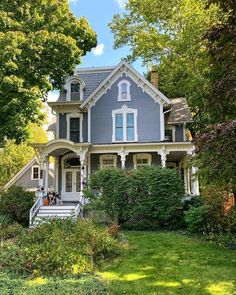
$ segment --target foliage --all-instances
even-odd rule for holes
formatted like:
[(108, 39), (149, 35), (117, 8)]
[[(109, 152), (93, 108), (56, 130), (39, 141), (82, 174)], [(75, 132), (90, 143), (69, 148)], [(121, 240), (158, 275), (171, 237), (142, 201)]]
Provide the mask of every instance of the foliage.
[(56, 219), (45, 223), (20, 235), (15, 245), (6, 246), (3, 250), (0, 259), (0, 264), (5, 268), (9, 270), (21, 273), (25, 272), (37, 275), (76, 275), (93, 271), (95, 263), (102, 259), (118, 254), (121, 248), (118, 241), (109, 234), (107, 229), (96, 225), (88, 220), (79, 220), (75, 221), (69, 220), (58, 220)]
[(212, 126), (209, 126), (204, 133), (198, 135), (195, 140), (196, 150), (197, 154), (195, 160), (200, 170), (199, 172), (202, 177), (203, 184), (214, 183), (223, 184), (232, 183), (232, 186), (235, 186), (236, 180), (236, 176), (235, 172), (236, 162), (235, 152), (236, 142), (236, 120)]
[(121, 258), (111, 262), (109, 261), (105, 262), (100, 270), (101, 276), (107, 280), (112, 293), (117, 294), (148, 295), (152, 294), (165, 295), (183, 295), (196, 294), (203, 295), (207, 294), (218, 295), (227, 295), (234, 294), (236, 290), (235, 282), (236, 264), (235, 266), (236, 251), (221, 248), (214, 244), (211, 244), (201, 240), (173, 232), (159, 232), (126, 232), (125, 235), (129, 242), (130, 248)]
[(84, 17), (78, 19), (70, 12), (67, 0), (58, 1), (56, 0), (46, 0), (42, 1), (36, 0), (1, 0), (0, 5), (0, 96), (0, 143), (2, 143), (5, 136), (10, 139), (15, 139), (17, 143), (25, 139), (27, 135), (27, 126), (29, 122), (39, 122), (42, 118), (42, 114), (40, 110), (40, 101), (46, 98), (48, 92), (54, 88), (60, 88), (66, 76), (72, 73), (76, 65), (80, 63), (82, 55), (89, 51), (96, 46), (96, 35)]
[(205, 106), (205, 99), (210, 91), (209, 62), (209, 58), (208, 51), (206, 47), (207, 41), (204, 37), (210, 28), (219, 22), (223, 22), (228, 17), (228, 13), (223, 13), (216, 4), (211, 4), (206, 8), (207, 0), (183, 0), (177, 1), (171, 0), (167, 1), (155, 0), (128, 0), (126, 7), (126, 12), (121, 15), (115, 15), (110, 26), (115, 38), (115, 48), (119, 48), (128, 44), (131, 48), (131, 54), (128, 58), (131, 60), (141, 57), (144, 63), (157, 70), (160, 74), (159, 85), (159, 89), (165, 93), (168, 97), (176, 97), (183, 96), (187, 97), (188, 101), (195, 116), (195, 126), (204, 125), (207, 118), (207, 114), (208, 110)]
[(234, 1), (223, 0), (208, 0), (209, 3), (213, 2), (220, 6), (225, 13), (229, 14), (229, 17), (223, 22), (219, 22), (211, 27), (206, 35), (208, 52), (210, 57), (210, 73), (211, 89), (207, 101), (206, 107), (209, 108), (209, 120), (211, 124), (222, 123), (236, 118), (236, 55), (235, 51), (236, 43), (236, 7)]
[(39, 143), (43, 143), (47, 142), (47, 138), (46, 133), (41, 126), (39, 126), (36, 124), (29, 124), (27, 128), (29, 135), (29, 139), (25, 142), (17, 145), (14, 140), (5, 140), (4, 144), (0, 150), (0, 188), (4, 188), (2, 187), (17, 173), (25, 166), (27, 162), (33, 158), (35, 154), (34, 149), (27, 144), (35, 142)]
[(21, 187), (12, 187), (6, 192), (1, 192), (0, 195), (0, 214), (6, 214), (10, 216), (13, 221), (15, 221), (24, 226), (28, 226), (29, 222), (29, 212), (34, 203), (34, 193), (26, 191)]
[(15, 238), (20, 234), (23, 232), (23, 226), (17, 223), (11, 223), (13, 224), (8, 224), (5, 226), (1, 226), (0, 229), (0, 239), (2, 240), (6, 240), (11, 238)]
[[(185, 220), (187, 225), (187, 229), (192, 233), (204, 233), (211, 239), (222, 245), (229, 243), (227, 237), (231, 240), (230, 244), (233, 240), (232, 238), (236, 231), (236, 208), (231, 208), (227, 211), (225, 206), (226, 202), (226, 197), (229, 191), (227, 187), (221, 187), (209, 185), (202, 193), (203, 197), (203, 204), (199, 203), (196, 203), (195, 206), (190, 206), (189, 210), (185, 212)], [(234, 244), (236, 241), (234, 238)]]
[(0, 214), (0, 226), (2, 227), (11, 223), (11, 217), (9, 215), (5, 214)]
[[(145, 222), (158, 222), (160, 227), (173, 227), (179, 217), (179, 209), (181, 206), (181, 200), (184, 195), (184, 186), (179, 174), (176, 170), (156, 167), (153, 166), (126, 172), (118, 169), (108, 169), (100, 170), (92, 174), (88, 197), (92, 200), (90, 207), (103, 209), (113, 222), (117, 221), (121, 224), (130, 220), (141, 220)], [(97, 195), (91, 194), (95, 189), (101, 192)]]
[(107, 295), (109, 291), (108, 290), (101, 278), (96, 275), (85, 275), (78, 278), (43, 277), (29, 278), (27, 277), (15, 276), (9, 273), (0, 273), (0, 291), (1, 295), (17, 294), (18, 295), (53, 295), (57, 294), (64, 295), (70, 294), (71, 295)]

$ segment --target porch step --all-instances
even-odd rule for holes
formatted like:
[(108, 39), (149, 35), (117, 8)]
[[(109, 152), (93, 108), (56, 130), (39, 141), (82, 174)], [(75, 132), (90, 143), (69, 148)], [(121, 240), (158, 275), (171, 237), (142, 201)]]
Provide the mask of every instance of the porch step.
[(75, 212), (76, 206), (70, 205), (56, 205), (52, 206), (41, 206), (38, 211), (35, 217), (33, 222), (32, 227), (34, 227), (47, 221), (47, 219), (51, 219), (56, 218), (60, 219), (75, 218)]

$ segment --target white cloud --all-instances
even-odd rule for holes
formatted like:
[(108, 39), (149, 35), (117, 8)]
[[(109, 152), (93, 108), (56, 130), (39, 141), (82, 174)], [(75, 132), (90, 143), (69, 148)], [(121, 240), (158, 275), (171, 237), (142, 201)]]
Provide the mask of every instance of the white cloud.
[(115, 0), (116, 2), (122, 9), (126, 7), (125, 6), (128, 1), (129, 0)]
[(95, 56), (99, 56), (103, 55), (105, 47), (103, 43), (101, 43), (97, 45), (96, 48), (92, 49), (92, 51)]
[(69, 3), (74, 3), (78, 1), (79, 0), (68, 0)]

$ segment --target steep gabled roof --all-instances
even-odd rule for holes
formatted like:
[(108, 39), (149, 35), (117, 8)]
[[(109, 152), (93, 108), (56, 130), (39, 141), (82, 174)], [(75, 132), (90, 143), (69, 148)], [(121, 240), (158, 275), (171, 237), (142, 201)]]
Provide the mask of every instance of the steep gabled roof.
[(138, 83), (139, 86), (157, 101), (158, 101), (162, 104), (171, 104), (171, 101), (161, 92), (156, 88), (130, 65), (126, 62), (125, 61), (121, 61), (106, 77), (93, 92), (91, 92), (89, 96), (82, 102), (81, 107), (82, 108), (86, 107), (91, 103), (93, 103), (97, 101), (111, 86), (120, 76), (124, 73), (128, 75), (134, 80)]
[(186, 98), (182, 97), (178, 98), (175, 98), (171, 99), (172, 104), (172, 108), (168, 118), (167, 121), (168, 124), (181, 124), (191, 122), (193, 121), (189, 106), (188, 105)]

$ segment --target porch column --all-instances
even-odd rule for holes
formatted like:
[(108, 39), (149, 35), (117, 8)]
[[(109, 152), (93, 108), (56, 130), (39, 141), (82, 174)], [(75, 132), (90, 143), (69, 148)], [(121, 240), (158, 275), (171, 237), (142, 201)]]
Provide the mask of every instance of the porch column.
[(44, 159), (42, 158), (40, 158), (39, 165), (39, 186), (42, 186), (43, 188), (44, 184)]
[(45, 160), (45, 167), (46, 165), (45, 174), (45, 192), (47, 195), (48, 191), (48, 185), (49, 181), (48, 183), (49, 173), (49, 157), (46, 157)]
[(130, 153), (126, 152), (123, 148), (122, 151), (117, 154), (121, 157), (121, 163), (122, 169), (125, 169), (126, 156)]
[(187, 194), (191, 194), (190, 187), (190, 179), (189, 170), (190, 169), (186, 168), (184, 170), (184, 177), (185, 191)]
[(195, 195), (199, 195), (199, 186), (198, 177), (196, 173), (197, 173), (197, 168), (193, 166), (192, 167), (192, 194)]
[(167, 155), (170, 153), (166, 151), (164, 147), (162, 150), (157, 152), (161, 157), (161, 164), (163, 168), (167, 166), (166, 165)]
[(59, 161), (58, 157), (53, 158), (55, 159), (54, 166), (54, 189), (57, 193), (59, 189), (58, 186), (59, 168)]
[(80, 160), (80, 171), (81, 179), (80, 177), (81, 186), (81, 190), (83, 193), (84, 185), (84, 184), (86, 180), (86, 155), (85, 153), (81, 153), (79, 154)]

